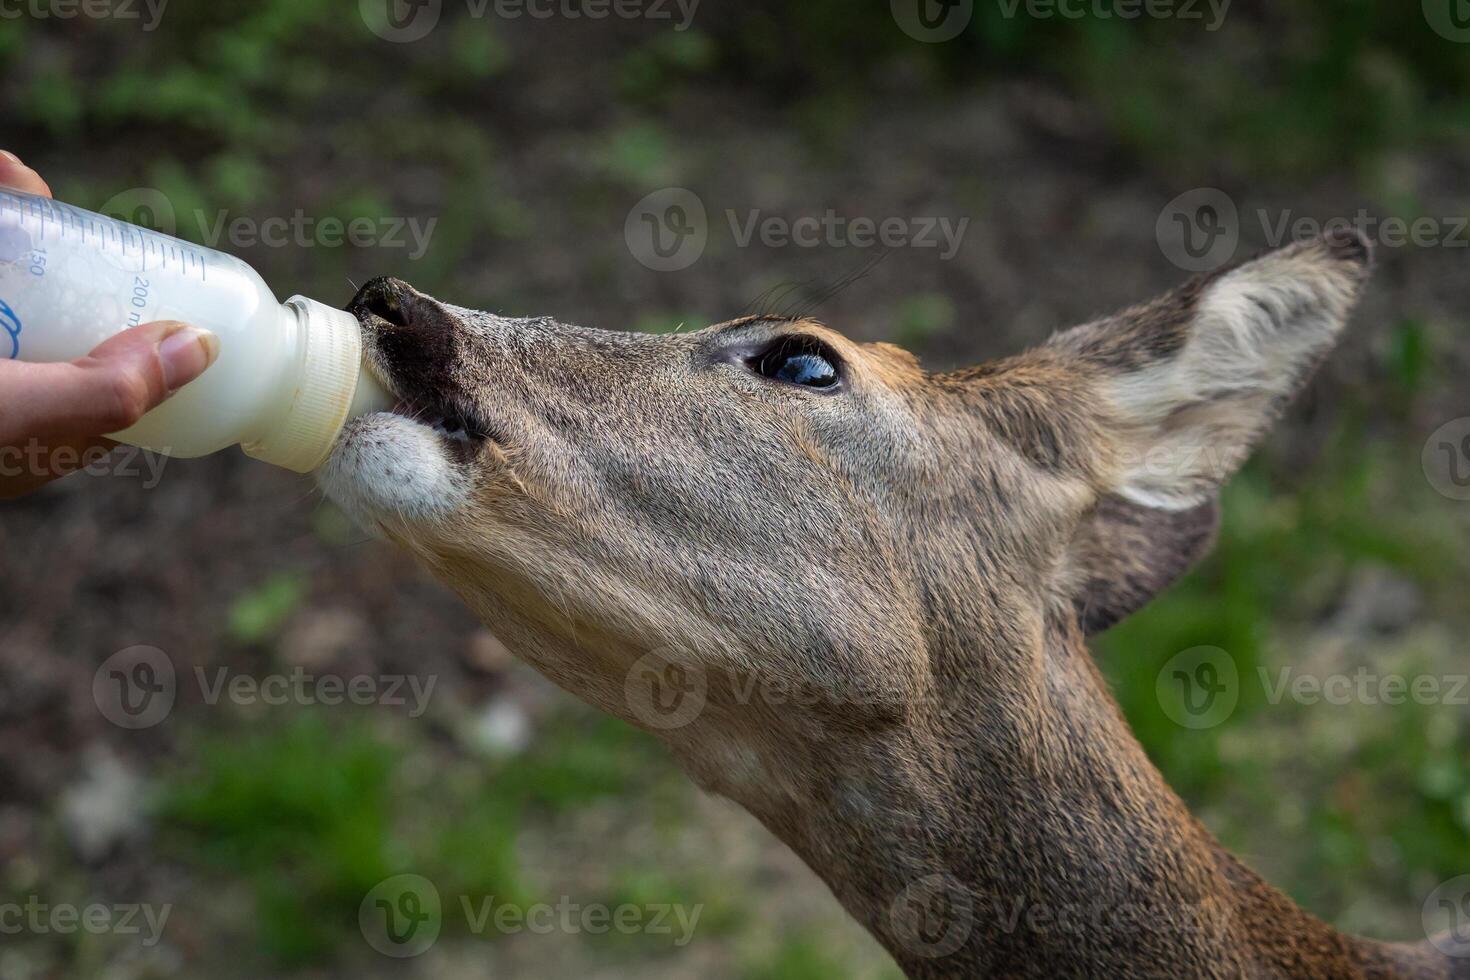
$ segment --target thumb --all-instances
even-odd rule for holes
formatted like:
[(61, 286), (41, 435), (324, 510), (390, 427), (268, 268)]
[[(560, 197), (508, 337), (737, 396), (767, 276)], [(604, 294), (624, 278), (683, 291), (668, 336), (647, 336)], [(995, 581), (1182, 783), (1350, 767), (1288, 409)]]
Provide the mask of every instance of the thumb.
[(217, 357), (220, 342), (214, 334), (174, 321), (161, 321), (126, 330), (108, 339), (88, 355), (68, 363), (33, 364), (14, 361), (0, 361), (0, 446), (33, 438), (68, 438), (106, 435), (129, 427), (180, 387), (201, 375)]

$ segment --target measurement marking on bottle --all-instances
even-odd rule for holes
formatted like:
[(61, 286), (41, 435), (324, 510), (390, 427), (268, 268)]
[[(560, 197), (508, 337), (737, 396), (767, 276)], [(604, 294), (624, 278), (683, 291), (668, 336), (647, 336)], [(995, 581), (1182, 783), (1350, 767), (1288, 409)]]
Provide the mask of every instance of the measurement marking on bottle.
[(136, 326), (142, 322), (142, 316), (149, 303), (150, 287), (150, 281), (141, 276), (135, 276), (130, 300), (130, 304), (133, 308), (129, 314), (128, 321), (129, 327)]

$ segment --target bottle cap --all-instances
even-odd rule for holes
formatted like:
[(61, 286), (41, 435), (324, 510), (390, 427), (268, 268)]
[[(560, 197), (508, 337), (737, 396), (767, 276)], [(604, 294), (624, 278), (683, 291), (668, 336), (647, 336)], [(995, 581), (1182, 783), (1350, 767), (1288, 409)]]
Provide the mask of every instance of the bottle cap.
[(359, 385), (379, 386), (363, 369), (360, 325), (355, 315), (297, 294), (283, 304), (295, 313), (300, 327), (300, 370), (290, 406), (277, 424), (259, 440), (241, 446), (247, 454), (262, 461), (304, 473), (315, 469), (327, 458), (354, 406), (387, 407), (392, 401), (380, 391), (377, 398), (363, 397), (373, 392), (359, 392)]

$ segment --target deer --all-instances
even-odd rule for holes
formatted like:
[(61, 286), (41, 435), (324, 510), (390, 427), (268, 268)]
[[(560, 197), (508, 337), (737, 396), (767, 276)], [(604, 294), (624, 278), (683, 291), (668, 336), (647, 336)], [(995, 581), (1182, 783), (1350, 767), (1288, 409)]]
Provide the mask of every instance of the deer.
[(1025, 353), (962, 370), (930, 373), (898, 346), (855, 342), (813, 318), (760, 314), (694, 331), (657, 335), (584, 328), (546, 318), (511, 318), (443, 303), (392, 277), (367, 282), (347, 307), (361, 320), (367, 361), (400, 405), (353, 421), (318, 475), (325, 493), (366, 529), (399, 546), (450, 589), (526, 663), (578, 698), (656, 736), (699, 787), (737, 802), (792, 848), (911, 978), (1470, 978), (1470, 961), (1444, 941), (1397, 945), (1345, 935), (1293, 903), (1218, 843), (1146, 756), (1088, 650), (1088, 639), (1149, 603), (1209, 551), (1217, 535), (1219, 492), (1335, 344), (1372, 270), (1372, 244), (1341, 229), (1196, 276), (1164, 296), (1058, 333)]

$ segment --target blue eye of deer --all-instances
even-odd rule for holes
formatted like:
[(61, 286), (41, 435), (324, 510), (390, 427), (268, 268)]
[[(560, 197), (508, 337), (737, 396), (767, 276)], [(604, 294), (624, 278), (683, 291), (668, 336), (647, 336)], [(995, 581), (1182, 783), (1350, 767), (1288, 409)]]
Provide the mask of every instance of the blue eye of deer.
[(814, 388), (830, 388), (839, 382), (840, 376), (836, 366), (836, 357), (825, 345), (809, 337), (792, 336), (782, 338), (760, 353), (751, 358), (748, 363), (755, 372), (767, 378), (799, 386)]

